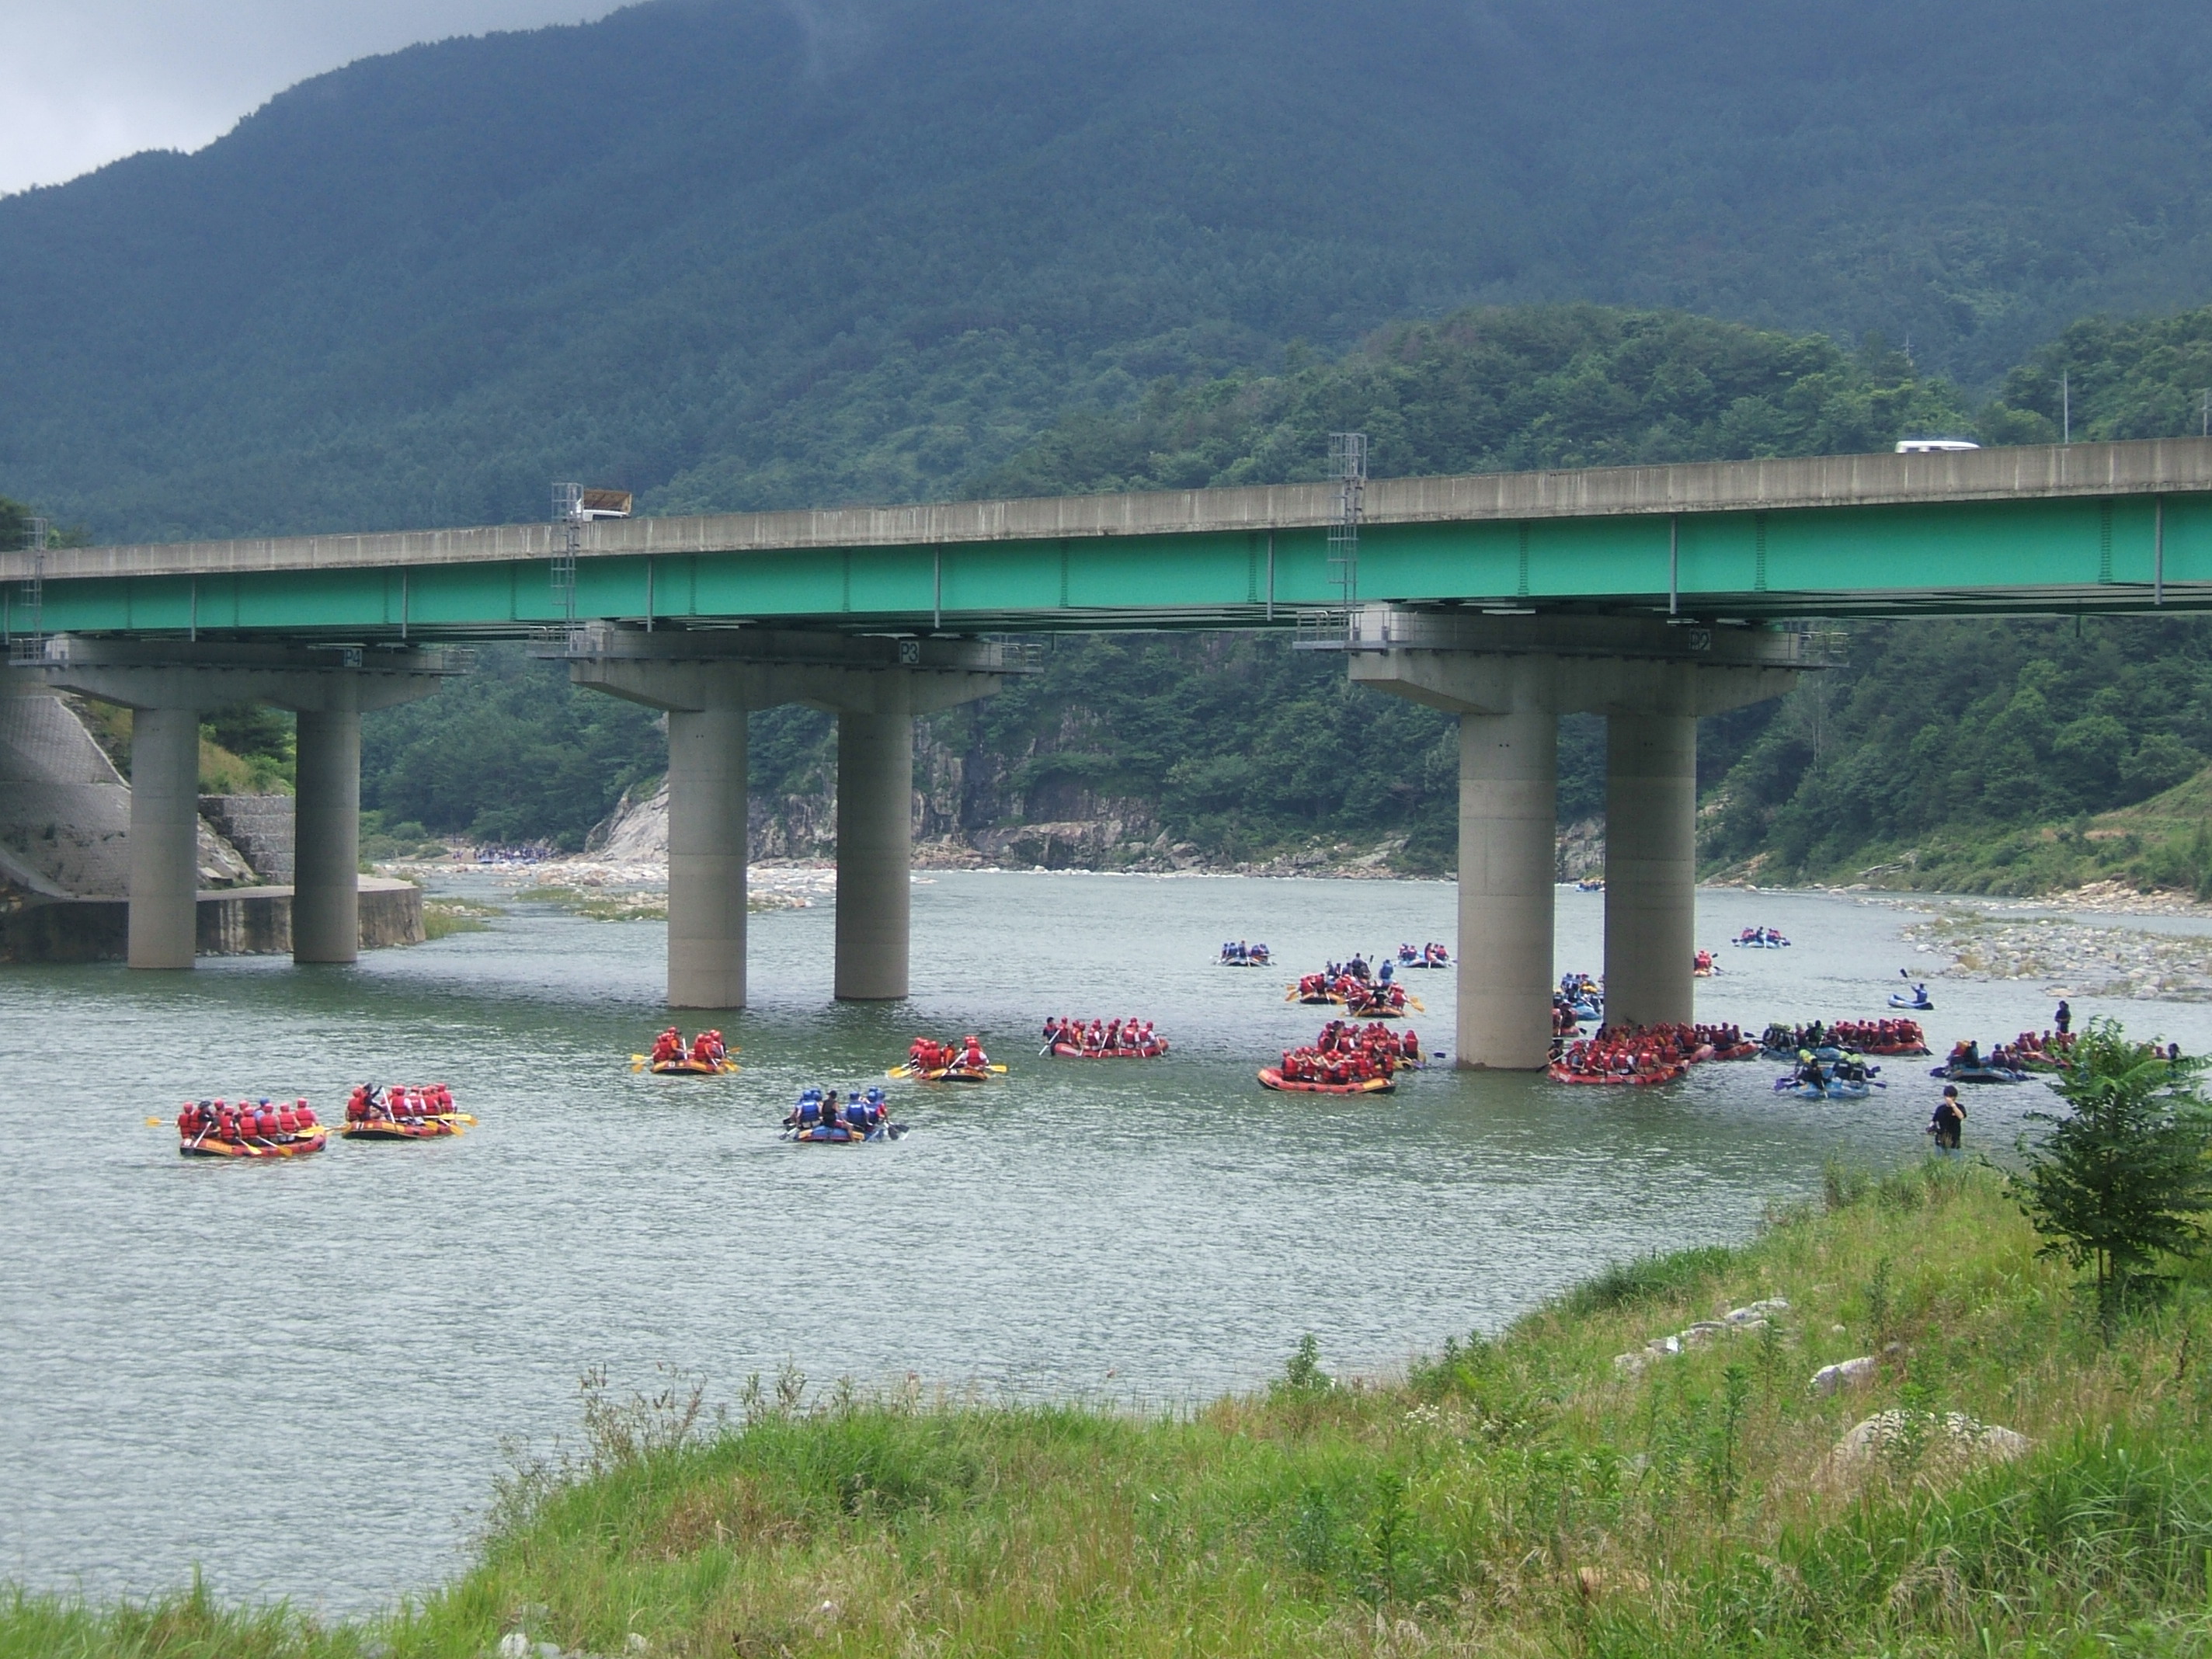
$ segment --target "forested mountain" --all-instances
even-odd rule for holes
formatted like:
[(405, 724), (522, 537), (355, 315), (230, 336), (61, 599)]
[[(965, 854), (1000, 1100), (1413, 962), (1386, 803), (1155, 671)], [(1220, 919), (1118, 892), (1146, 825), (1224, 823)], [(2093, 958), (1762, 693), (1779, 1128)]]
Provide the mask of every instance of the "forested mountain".
[(2136, 0), (2094, 27), (2063, 0), (1863, 0), (1824, 6), (1752, 0), (1409, 0), (1382, 10), (1285, 0), (650, 0), (591, 26), (451, 41), (360, 63), (290, 89), (198, 155), (147, 155), (0, 203), (0, 481), (102, 539), (536, 518), (556, 476), (633, 486), (660, 510), (941, 495), (1000, 465), (1067, 409), (1126, 407), (1157, 379), (1297, 368), (1297, 342), (1329, 356), (1391, 319), (1438, 317), (1471, 301), (1593, 300), (1674, 307), (1858, 342), (1877, 331), (1921, 363), (1980, 388), (2078, 316), (2205, 301), (2212, 14), (2185, 0)]

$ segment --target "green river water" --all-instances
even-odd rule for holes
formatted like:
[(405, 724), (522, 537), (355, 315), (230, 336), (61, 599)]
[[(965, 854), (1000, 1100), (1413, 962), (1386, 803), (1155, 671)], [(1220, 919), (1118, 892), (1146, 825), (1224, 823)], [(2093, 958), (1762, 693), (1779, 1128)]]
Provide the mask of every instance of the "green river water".
[[(616, 1387), (650, 1385), (661, 1362), (702, 1373), (719, 1399), (789, 1362), (818, 1382), (905, 1377), (1006, 1394), (1172, 1404), (1264, 1381), (1310, 1330), (1332, 1368), (1386, 1368), (1455, 1333), (1495, 1327), (1609, 1259), (1749, 1233), (1766, 1206), (1816, 1190), (1824, 1158), (1918, 1157), (1935, 1085), (1904, 1061), (1887, 1097), (1815, 1107), (1772, 1097), (1771, 1066), (1707, 1066), (1664, 1091), (1571, 1090), (1526, 1077), (1429, 1071), (1384, 1103), (1266, 1095), (1253, 1070), (1321, 1023), (1281, 995), (1296, 970), (1353, 951), (1454, 937), (1448, 884), (973, 872), (924, 878), (915, 894), (915, 998), (896, 1009), (832, 1005), (828, 905), (754, 918), (751, 1010), (724, 1022), (745, 1071), (711, 1083), (632, 1075), (627, 1060), (661, 1023), (662, 927), (520, 908), (479, 933), (319, 971), (264, 957), (207, 960), (191, 975), (133, 975), (116, 967), (13, 969), (0, 975), (0, 1124), (19, 1152), (0, 1216), (1, 1578), (100, 1594), (173, 1587), (200, 1565), (216, 1589), (346, 1611), (422, 1589), (453, 1571), (510, 1437), (544, 1443), (574, 1426), (579, 1373), (604, 1364)], [(1700, 935), (1716, 943), (1753, 921), (1782, 926), (1791, 951), (1722, 952), (1726, 974), (1699, 987), (1702, 1018), (1875, 1015), (1895, 978), (1908, 909), (1838, 897), (1705, 892)], [(451, 1143), (333, 1146), (319, 1158), (256, 1167), (179, 1159), (173, 1132), (143, 1127), (191, 1095), (305, 1095), (327, 1112), (361, 1079), (447, 1081), (481, 1126)], [(800, 1086), (877, 1078), (920, 1031), (980, 1031), (1012, 1076), (971, 1092), (893, 1086), (904, 1141), (851, 1149), (786, 1145), (775, 1124)], [(1159, 1062), (1057, 1062), (1036, 1057), (1046, 1012), (1150, 1017), (1176, 1048)], [(1941, 985), (1931, 1036), (2008, 1035), (2050, 1014), (2035, 985)], [(2048, 1092), (2037, 1084), (1974, 1098), (1968, 1147), (2002, 1148)], [(1601, 898), (1561, 892), (1558, 966), (1601, 968)], [(2212, 1010), (2132, 1005), (2120, 1012), (2199, 1049), (2212, 1045)], [(1413, 973), (1428, 1048), (1449, 1046), (1453, 975)], [(1212, 965), (1221, 939), (1270, 941), (1283, 972), (1227, 972)]]

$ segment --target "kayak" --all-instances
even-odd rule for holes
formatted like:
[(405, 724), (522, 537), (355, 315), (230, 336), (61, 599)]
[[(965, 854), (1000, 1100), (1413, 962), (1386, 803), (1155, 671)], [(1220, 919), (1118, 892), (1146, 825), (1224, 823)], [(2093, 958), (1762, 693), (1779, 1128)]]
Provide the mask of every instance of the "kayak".
[(396, 1120), (386, 1118), (347, 1121), (340, 1131), (342, 1138), (351, 1139), (385, 1140), (412, 1140), (456, 1136), (463, 1132), (458, 1119), (451, 1115)]
[(1553, 1062), (1547, 1069), (1552, 1081), (1563, 1084), (1583, 1085), (1643, 1086), (1673, 1082), (1686, 1073), (1686, 1064), (1679, 1063), (1657, 1071), (1622, 1073), (1617, 1072), (1585, 1072), (1574, 1070), (1559, 1062)]
[(1749, 1060), (1760, 1057), (1762, 1050), (1756, 1042), (1747, 1041), (1725, 1048), (1716, 1048), (1709, 1057), (1712, 1060), (1723, 1062)]
[(1152, 1045), (1139, 1048), (1121, 1048), (1097, 1050), (1081, 1048), (1062, 1042), (1054, 1042), (1048, 1051), (1054, 1057), (1070, 1059), (1146, 1059), (1161, 1057), (1168, 1051), (1169, 1044), (1164, 1040)]
[(698, 1061), (687, 1058), (648, 1063), (646, 1069), (657, 1075), (677, 1076), (715, 1076), (736, 1073), (741, 1069), (734, 1060), (726, 1058), (716, 1062)]
[(1858, 1051), (1866, 1054), (1884, 1057), (1915, 1057), (1929, 1055), (1933, 1052), (1923, 1042), (1913, 1043), (1863, 1044)]
[(210, 1133), (181, 1143), (179, 1149), (182, 1157), (240, 1158), (291, 1158), (321, 1152), (327, 1144), (327, 1129), (319, 1124), (312, 1130), (265, 1140), (225, 1141)]
[(1774, 1092), (1790, 1094), (1801, 1099), (1857, 1099), (1869, 1097), (1873, 1085), (1867, 1082), (1832, 1080), (1824, 1086), (1799, 1082), (1792, 1079), (1783, 1079), (1777, 1081)]
[(1395, 1084), (1393, 1079), (1374, 1078), (1343, 1084), (1285, 1079), (1278, 1067), (1260, 1069), (1255, 1075), (1262, 1086), (1273, 1091), (1286, 1092), (1306, 1092), (1335, 1095), (1372, 1095), (1395, 1093)]
[(1902, 1011), (1922, 1012), (1933, 1011), (1935, 1006), (1931, 1000), (1924, 999), (1916, 1000), (1903, 992), (1888, 995), (1887, 1003), (1890, 1007)]
[(1595, 1022), (1601, 1019), (1601, 1010), (1599, 1006), (1587, 1001), (1580, 1001), (1565, 1004), (1565, 1011), (1578, 1022), (1589, 1021)]
[(1756, 948), (1771, 949), (1789, 947), (1792, 942), (1788, 939), (1771, 938), (1765, 939), (1731, 939), (1730, 944), (1739, 948)]
[(785, 1131), (783, 1138), (794, 1143), (851, 1145), (901, 1139), (907, 1131), (908, 1125), (890, 1123), (880, 1124), (864, 1131), (843, 1123), (824, 1125), (817, 1122), (805, 1127)]

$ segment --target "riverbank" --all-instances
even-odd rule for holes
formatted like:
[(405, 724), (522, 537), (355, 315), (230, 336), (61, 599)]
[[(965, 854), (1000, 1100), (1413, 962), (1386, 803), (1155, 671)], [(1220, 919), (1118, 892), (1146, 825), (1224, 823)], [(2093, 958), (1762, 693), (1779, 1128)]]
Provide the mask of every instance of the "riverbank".
[[(474, 1567), (414, 1608), (328, 1626), (289, 1612), (228, 1611), (202, 1595), (94, 1610), (40, 1596), (0, 1602), (0, 1653), (482, 1656), (513, 1636), (568, 1654), (1086, 1653), (1294, 1654), (2095, 1651), (2192, 1652), (2212, 1636), (2205, 1573), (2212, 1536), (2212, 1377), (2193, 1362), (2206, 1336), (2196, 1287), (2126, 1327), (2109, 1350), (1990, 1171), (1931, 1162), (1874, 1181), (1832, 1174), (1825, 1201), (1780, 1218), (1744, 1248), (1700, 1249), (1617, 1267), (1557, 1298), (1491, 1341), (1471, 1338), (1389, 1380), (1332, 1382), (1310, 1349), (1270, 1389), (1168, 1414), (812, 1387), (793, 1374), (753, 1383), (721, 1415), (686, 1386), (625, 1403), (587, 1391), (584, 1441), (560, 1460), (523, 1462), (501, 1486)], [(1832, 1389), (1824, 1370), (1863, 1359)]]

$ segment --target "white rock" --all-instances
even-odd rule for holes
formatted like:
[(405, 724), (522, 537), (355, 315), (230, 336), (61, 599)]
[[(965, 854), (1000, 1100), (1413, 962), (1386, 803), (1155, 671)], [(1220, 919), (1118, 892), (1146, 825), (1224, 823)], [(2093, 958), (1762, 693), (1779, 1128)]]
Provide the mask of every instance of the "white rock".
[(1723, 1316), (1723, 1322), (1731, 1325), (1745, 1325), (1765, 1322), (1767, 1316), (1790, 1310), (1790, 1304), (1785, 1298), (1776, 1297), (1758, 1301), (1731, 1310)]
[(531, 1645), (526, 1634), (518, 1631), (507, 1632), (500, 1640), (496, 1650), (500, 1659), (529, 1659)]
[(649, 1650), (650, 1644), (647, 1638), (641, 1633), (632, 1632), (628, 1634), (625, 1644), (626, 1650), (631, 1653), (644, 1653)]
[(1768, 1328), (1771, 1322), (1763, 1316), (1740, 1322), (1731, 1322), (1726, 1327), (1731, 1335), (1753, 1334)]
[(1719, 1322), (1705, 1321), (1694, 1323), (1680, 1333), (1680, 1340), (1684, 1346), (1702, 1346), (1723, 1332), (1726, 1327)]
[(1656, 1357), (1679, 1354), (1682, 1350), (1683, 1344), (1680, 1337), (1670, 1335), (1647, 1342), (1645, 1352)]
[(1811, 1391), (1822, 1395), (1832, 1395), (1844, 1386), (1871, 1379), (1878, 1370), (1879, 1362), (1874, 1356), (1862, 1356), (1823, 1367), (1814, 1375), (1810, 1382)]
[(1926, 1435), (1926, 1455), (1936, 1462), (1956, 1464), (2013, 1461), (2027, 1454), (2031, 1444), (2027, 1437), (2010, 1428), (1985, 1425), (1960, 1413), (1919, 1414), (1917, 1425), (1913, 1414), (1894, 1408), (1857, 1423), (1838, 1443), (1831, 1454), (1832, 1465), (1846, 1474), (1865, 1465), (1915, 1431)]
[(1639, 1374), (1648, 1364), (1652, 1357), (1648, 1351), (1620, 1353), (1613, 1357), (1613, 1364), (1615, 1370), (1632, 1375)]
[(536, 1652), (538, 1659), (562, 1659), (563, 1651), (558, 1644), (551, 1642), (541, 1642), (537, 1644)]

